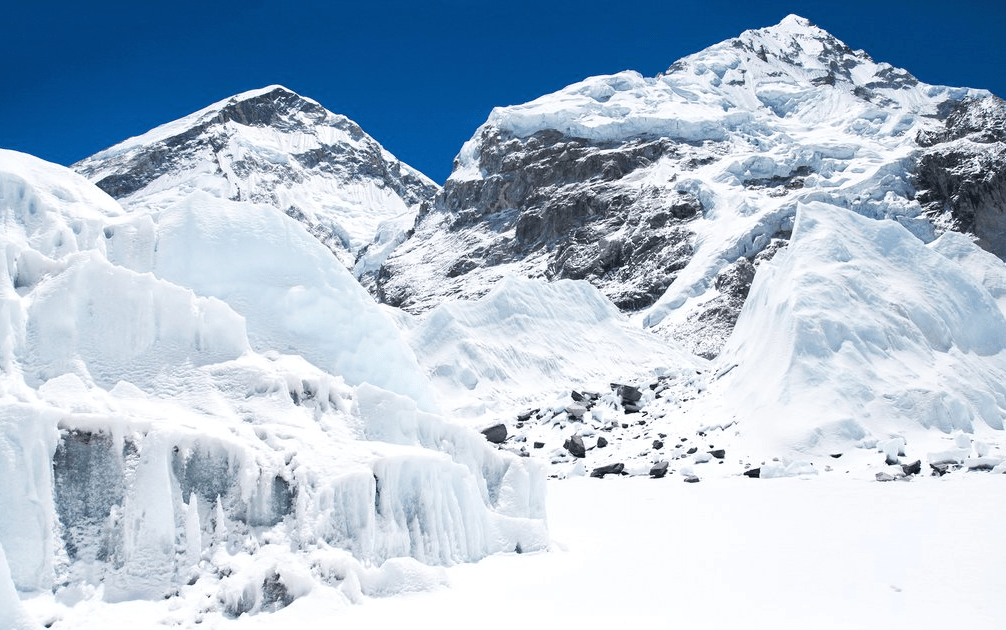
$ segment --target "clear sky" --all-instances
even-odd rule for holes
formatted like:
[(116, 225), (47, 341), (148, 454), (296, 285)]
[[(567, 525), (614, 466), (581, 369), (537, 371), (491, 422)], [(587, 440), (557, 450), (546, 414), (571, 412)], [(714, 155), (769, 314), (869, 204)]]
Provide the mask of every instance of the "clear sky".
[(1006, 97), (1006, 0), (885, 1), (881, 0), (777, 1), (540, 0), (402, 2), (397, 0), (324, 1), (100, 0), (10, 0), (0, 12), (4, 24), (0, 65), (0, 145), (66, 164), (241, 91), (279, 83), (353, 119), (395, 155), (442, 183), (448, 176), (454, 156), (494, 106), (524, 102), (589, 76), (633, 69), (654, 76), (677, 59), (750, 29), (775, 24), (790, 12), (806, 17), (854, 48), (863, 48), (875, 58), (905, 68), (925, 82), (983, 88)]

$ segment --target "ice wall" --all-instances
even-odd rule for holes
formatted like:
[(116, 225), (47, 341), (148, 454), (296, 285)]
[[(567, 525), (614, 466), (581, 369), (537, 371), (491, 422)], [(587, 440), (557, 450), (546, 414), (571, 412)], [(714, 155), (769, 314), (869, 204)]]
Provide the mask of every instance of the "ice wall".
[(759, 270), (735, 330), (721, 359), (724, 369), (733, 368), (717, 385), (730, 402), (743, 434), (766, 451), (826, 454), (896, 435), (913, 436), (930, 429), (943, 433), (1002, 429), (1006, 405), (1006, 320), (989, 288), (1001, 292), (1001, 273), (992, 273), (996, 266), (980, 264), (986, 259), (977, 247), (957, 236), (947, 236), (928, 247), (894, 221), (875, 221), (824, 203), (801, 204), (790, 247)]
[[(0, 214), (7, 228), (0, 236), (0, 515), (0, 546), (6, 553), (0, 577), (0, 605), (14, 592), (54, 591), (66, 602), (92, 591), (108, 601), (193, 597), (193, 606), (231, 615), (276, 610), (318, 585), (345, 587), (348, 597), (414, 588), (410, 580), (424, 570), (403, 570), (403, 561), (440, 565), (476, 560), (494, 552), (537, 549), (546, 545), (543, 473), (527, 461), (489, 448), (481, 436), (434, 415), (431, 390), (405, 340), (343, 267), (296, 223), (258, 206), (193, 197), (158, 215), (124, 216), (110, 199), (66, 170), (14, 152), (0, 152)], [(20, 607), (0, 606), (0, 620), (19, 624)]]

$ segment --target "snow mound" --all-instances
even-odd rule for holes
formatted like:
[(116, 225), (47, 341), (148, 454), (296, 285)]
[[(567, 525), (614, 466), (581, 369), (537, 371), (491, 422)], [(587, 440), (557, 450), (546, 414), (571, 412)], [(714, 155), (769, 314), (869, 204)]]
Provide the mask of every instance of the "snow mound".
[(772, 453), (828, 454), (898, 436), (910, 443), (936, 430), (944, 435), (959, 430), (974, 433), (989, 429), (1002, 430), (1006, 406), (1006, 319), (976, 270), (988, 256), (966, 240), (950, 235), (928, 247), (894, 221), (875, 221), (827, 204), (812, 203), (799, 206), (791, 246), (759, 270), (735, 330), (720, 360), (727, 373), (716, 386), (728, 399), (744, 438)]
[(7, 228), (0, 236), (0, 421), (0, 547), (0, 623), (25, 629), (14, 588), (22, 593), (53, 591), (56, 608), (92, 599), (116, 601), (178, 597), (177, 609), (222, 618), (278, 610), (314, 589), (334, 589), (353, 602), (364, 594), (386, 594), (440, 584), (435, 566), (474, 561), (492, 553), (545, 548), (544, 475), (533, 463), (489, 448), (482, 436), (433, 414), (432, 389), (393, 323), (337, 260), (297, 222), (256, 204), (224, 201), (196, 193), (157, 214), (125, 215), (109, 197), (67, 170), (10, 151), (0, 154), (0, 214)]
[(632, 379), (651, 374), (658, 368), (693, 369), (701, 361), (672, 344), (632, 325), (604, 295), (586, 281), (563, 280), (550, 283), (511, 276), (496, 284), (486, 296), (474, 301), (452, 300), (425, 314), (411, 332), (410, 343), (440, 392), (443, 404), (455, 404), (455, 411), (476, 414), (522, 405), (571, 388), (606, 388), (609, 378)]

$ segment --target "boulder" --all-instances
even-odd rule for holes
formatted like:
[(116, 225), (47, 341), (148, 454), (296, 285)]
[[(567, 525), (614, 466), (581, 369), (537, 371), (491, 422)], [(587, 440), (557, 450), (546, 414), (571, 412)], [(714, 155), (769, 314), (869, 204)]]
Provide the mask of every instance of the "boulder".
[(483, 430), (482, 433), (490, 443), (497, 444), (502, 444), (507, 438), (508, 434), (505, 424), (499, 423)]
[(652, 445), (653, 449), (657, 450), (662, 449), (664, 445), (663, 441), (662, 441), (658, 439), (653, 441)]
[(582, 439), (579, 435), (575, 435), (565, 441), (564, 447), (572, 456), (579, 458), (584, 458), (586, 455), (586, 450)]
[(608, 441), (602, 436), (598, 438), (596, 446), (598, 448), (604, 448), (608, 445)]
[(642, 393), (638, 388), (628, 385), (615, 383), (611, 383), (611, 387), (622, 400), (623, 404), (627, 402), (638, 402), (642, 397)]
[(535, 449), (540, 449), (544, 447), (546, 443), (542, 442), (536, 441), (532, 444)]
[(652, 478), (660, 478), (664, 477), (667, 473), (669, 465), (669, 461), (663, 460), (658, 462), (650, 469), (649, 474)]
[(744, 471), (743, 475), (750, 478), (760, 478), (760, 468), (752, 468)]
[(566, 411), (569, 416), (577, 420), (581, 420), (587, 410), (587, 407), (580, 403), (576, 402), (566, 406)]
[(905, 475), (909, 476), (921, 473), (921, 461), (917, 459), (914, 463), (906, 464), (902, 465), (902, 469)]
[(615, 463), (595, 468), (590, 474), (590, 476), (596, 478), (602, 478), (608, 474), (621, 474), (624, 469), (624, 464), (620, 463)]
[(687, 483), (696, 483), (700, 481), (700, 479), (696, 476), (692, 475), (688, 475), (684, 477), (684, 481)]
[(877, 481), (881, 482), (885, 482), (894, 481), (896, 478), (892, 475), (886, 472), (878, 472), (875, 477)]
[(714, 449), (709, 451), (709, 454), (713, 457), (717, 459), (721, 459), (722, 460), (725, 456), (725, 449)]

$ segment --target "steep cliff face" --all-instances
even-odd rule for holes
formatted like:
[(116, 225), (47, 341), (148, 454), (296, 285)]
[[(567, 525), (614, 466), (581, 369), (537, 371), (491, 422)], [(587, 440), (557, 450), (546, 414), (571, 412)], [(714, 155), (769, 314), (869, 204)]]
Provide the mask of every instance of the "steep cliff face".
[(916, 197), (916, 166), (921, 152), (915, 138), (937, 133), (961, 101), (988, 97), (986, 92), (926, 85), (906, 71), (875, 61), (801, 18), (792, 15), (773, 27), (751, 31), (680, 60), (654, 79), (631, 72), (590, 78), (526, 104), (496, 109), (457, 156), (454, 172), (438, 195), (422, 207), (412, 236), (393, 253), (378, 274), (376, 291), (380, 300), (419, 313), (450, 297), (478, 298), (504, 275), (589, 280), (623, 310), (638, 313), (645, 324), (685, 343), (697, 354), (714, 357), (732, 329), (755, 268), (786, 242), (798, 202), (824, 201), (872, 218), (893, 218), (927, 242), (938, 234)]
[(348, 265), (353, 266), (358, 250), (373, 240), (383, 222), (404, 216), (409, 223), (419, 203), (435, 194), (439, 188), (424, 175), (400, 162), (351, 120), (279, 85), (240, 94), (105, 150), (72, 166), (129, 209), (161, 210), (193, 192), (202, 191), (224, 199), (265, 203), (305, 224), (314, 235)]
[(980, 246), (1001, 258), (1006, 258), (1006, 102), (995, 96), (964, 99), (951, 111), (942, 128), (918, 134), (918, 144), (925, 148), (918, 162), (916, 186), (919, 190), (918, 199), (933, 222), (943, 227), (973, 235)]

